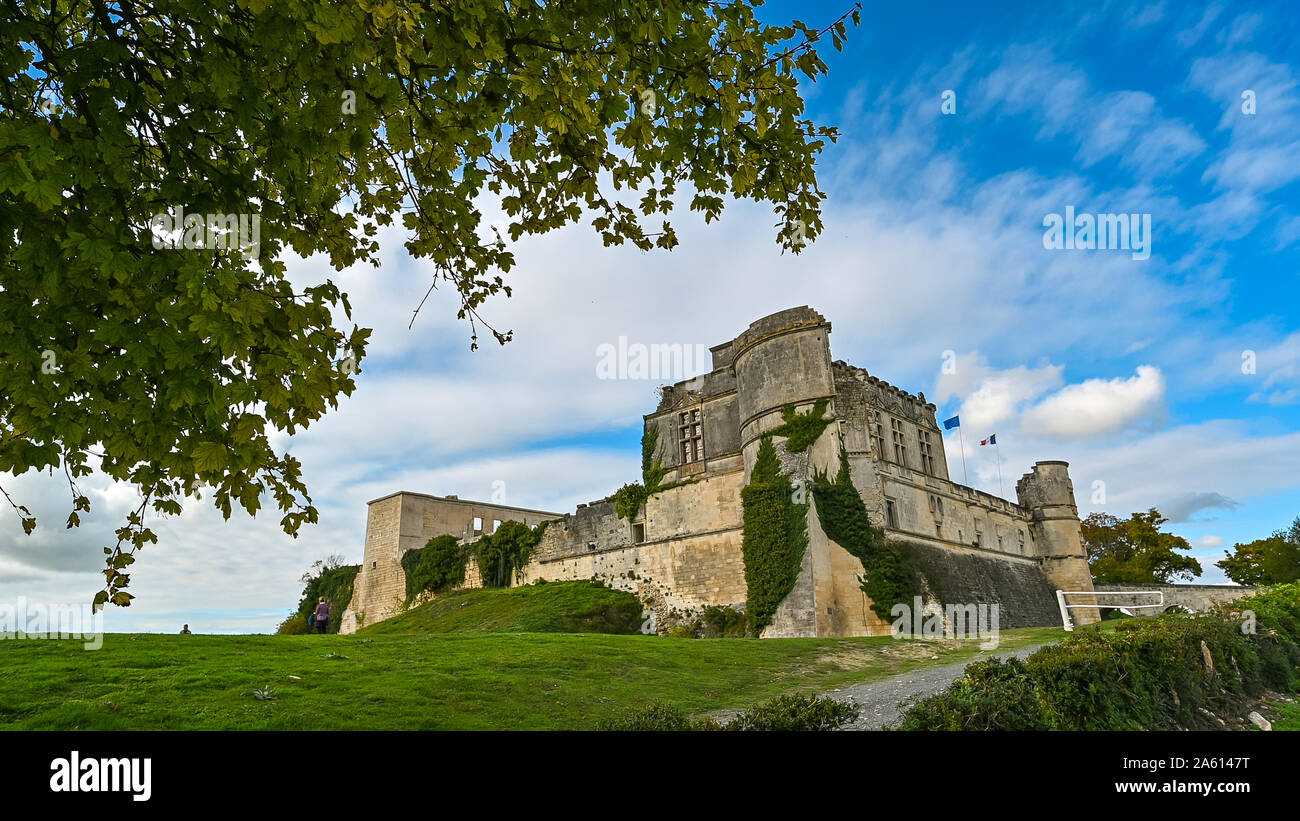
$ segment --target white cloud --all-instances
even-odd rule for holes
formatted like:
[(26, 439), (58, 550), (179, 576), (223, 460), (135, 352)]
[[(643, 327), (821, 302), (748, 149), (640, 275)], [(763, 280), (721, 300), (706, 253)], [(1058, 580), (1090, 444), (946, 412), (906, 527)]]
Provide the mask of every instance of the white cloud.
[(1162, 410), (1165, 393), (1165, 378), (1158, 368), (1142, 364), (1133, 378), (1091, 379), (1076, 385), (1070, 385), (1024, 413), (1023, 424), (1026, 432), (1067, 438), (1096, 436), (1115, 432), (1140, 422), (1150, 421)]

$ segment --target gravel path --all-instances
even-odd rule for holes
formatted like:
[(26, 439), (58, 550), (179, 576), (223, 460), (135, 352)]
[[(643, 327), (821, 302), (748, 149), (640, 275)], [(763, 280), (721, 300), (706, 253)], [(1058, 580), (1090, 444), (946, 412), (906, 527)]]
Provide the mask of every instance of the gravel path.
[(941, 666), (921, 669), (875, 682), (854, 685), (822, 694), (838, 701), (853, 699), (862, 710), (858, 721), (842, 729), (848, 730), (881, 730), (886, 724), (896, 725), (902, 714), (898, 707), (900, 702), (915, 694), (922, 697), (939, 693), (961, 676), (967, 664), (992, 658), (1025, 658), (1044, 645), (1040, 644), (1009, 652), (982, 654), (967, 661)]

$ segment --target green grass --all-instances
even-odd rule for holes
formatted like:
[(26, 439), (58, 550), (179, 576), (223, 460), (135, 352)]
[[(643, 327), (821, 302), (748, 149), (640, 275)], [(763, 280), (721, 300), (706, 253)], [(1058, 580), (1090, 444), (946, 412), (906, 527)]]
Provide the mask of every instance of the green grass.
[(1291, 703), (1278, 703), (1278, 719), (1272, 723), (1273, 729), (1281, 731), (1300, 731), (1300, 701)]
[(440, 595), (432, 600), (395, 617), (364, 628), (360, 632), (364, 635), (397, 634), (529, 632), (534, 633), (601, 633), (634, 634), (639, 632), (643, 607), (634, 594), (614, 590), (586, 580), (528, 585), (514, 588), (461, 590)]
[[(99, 651), (84, 651), (81, 641), (0, 640), (0, 728), (29, 729), (595, 729), (604, 718), (649, 702), (671, 704), (691, 713), (747, 705), (791, 691), (814, 692), (931, 665), (968, 661), (978, 653), (978, 641), (896, 641), (888, 637), (855, 639), (672, 639), (652, 636), (543, 633), (490, 633), (390, 634), (377, 631), (370, 634), (321, 636), (108, 634)], [(1065, 635), (1058, 627), (1003, 631), (999, 651), (1060, 639)], [(258, 700), (253, 690), (273, 687), (275, 700)]]

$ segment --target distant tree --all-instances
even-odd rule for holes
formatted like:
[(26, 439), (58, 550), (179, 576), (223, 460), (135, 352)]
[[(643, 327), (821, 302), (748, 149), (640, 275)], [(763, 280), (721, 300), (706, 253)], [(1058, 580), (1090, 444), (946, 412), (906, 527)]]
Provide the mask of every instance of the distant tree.
[(1277, 531), (1269, 537), (1244, 544), (1238, 543), (1234, 545), (1232, 554), (1216, 563), (1232, 581), (1244, 585), (1267, 585), (1287, 583), (1300, 580), (1300, 517), (1296, 517), (1289, 529)]
[(325, 559), (314, 562), (311, 569), (300, 578), (305, 587), (297, 609), (297, 617), (306, 623), (314, 612), (320, 598), (324, 597), (330, 604), (331, 609), (327, 632), (338, 633), (342, 616), (352, 599), (354, 582), (361, 565), (343, 565), (344, 558), (338, 554), (332, 554)]
[(1093, 577), (1096, 582), (1146, 584), (1169, 583), (1178, 580), (1189, 581), (1203, 572), (1200, 564), (1194, 557), (1182, 555), (1177, 551), (1190, 551), (1191, 545), (1182, 537), (1160, 531), (1160, 526), (1168, 521), (1154, 507), (1145, 513), (1133, 513), (1127, 521), (1104, 513), (1092, 513), (1082, 523), (1083, 537)]
[[(492, 294), (510, 295), (514, 252), (506, 242), (587, 221), (603, 244), (672, 249), (678, 238), (668, 218), (678, 204), (712, 222), (731, 198), (771, 205), (777, 246), (796, 253), (823, 231), (815, 161), (837, 131), (809, 119), (801, 92), (828, 69), (816, 50), (824, 41), (839, 49), (859, 6), (823, 27), (766, 25), (755, 13), (760, 0), (665, 0), (658, 2), (227, 0), (6, 0), (0, 4), (0, 473), (61, 472), (69, 483), (71, 528), (92, 503), (75, 483), (95, 471), (136, 488), (141, 499), (105, 550), (105, 583), (94, 604), (129, 605), (130, 568), (140, 547), (156, 541), (149, 514), (176, 515), (203, 490), (227, 518), (236, 505), (253, 515), (269, 500), (289, 535), (319, 519), (296, 460), (274, 444), (313, 422), (351, 393), (370, 330), (338, 327), (352, 315), (347, 298), (330, 280), (296, 288), (285, 273), (288, 260), (319, 255), (336, 269), (380, 262), (379, 229), (397, 224), (410, 254), (426, 262), (431, 288), (444, 285), (475, 340), (482, 325), (503, 345), (512, 335), (484, 324), (478, 310)], [(28, 534), (38, 525), (31, 510), (0, 487)]]

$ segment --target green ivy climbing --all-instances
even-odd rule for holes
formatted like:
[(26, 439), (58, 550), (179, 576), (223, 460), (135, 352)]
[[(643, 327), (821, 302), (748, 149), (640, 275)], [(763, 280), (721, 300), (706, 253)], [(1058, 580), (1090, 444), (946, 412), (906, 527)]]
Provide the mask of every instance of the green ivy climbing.
[(547, 525), (545, 521), (534, 528), (518, 522), (511, 520), (502, 523), (494, 533), (482, 537), (467, 547), (477, 560), (483, 587), (488, 588), (509, 587), (513, 578), (517, 577), (529, 560), (532, 550), (540, 541)]
[(787, 437), (786, 450), (792, 453), (803, 452), (817, 440), (832, 420), (822, 418), (825, 414), (828, 404), (827, 398), (816, 402), (813, 409), (805, 414), (797, 413), (793, 404), (785, 405), (782, 411), (784, 423), (770, 432), (773, 436)]
[(658, 447), (659, 428), (657, 424), (646, 428), (642, 438), (642, 482), (625, 484), (609, 499), (614, 502), (616, 515), (621, 518), (632, 519), (653, 493), (678, 485), (660, 486), (667, 471), (662, 465), (662, 457)]
[(450, 535), (441, 535), (431, 539), (424, 548), (410, 550), (403, 554), (401, 562), (406, 577), (406, 593), (408, 602), (423, 592), (438, 592), (463, 584), (469, 551), (466, 546), (460, 545), (457, 537)]
[(808, 543), (806, 515), (809, 505), (794, 503), (792, 485), (788, 476), (782, 474), (771, 434), (761, 440), (750, 482), (742, 491), (743, 513), (743, 532), (742, 551), (747, 592), (746, 611), (751, 633), (756, 635), (770, 624), (777, 608), (794, 587)]
[(813, 490), (820, 524), (827, 536), (860, 560), (866, 574), (859, 579), (861, 588), (871, 601), (871, 608), (881, 619), (890, 620), (892, 606), (900, 603), (911, 606), (915, 595), (919, 594), (918, 575), (898, 549), (886, 539), (884, 532), (872, 525), (860, 494), (852, 483), (846, 450), (841, 448), (839, 471), (833, 483), (823, 474), (817, 475)]

